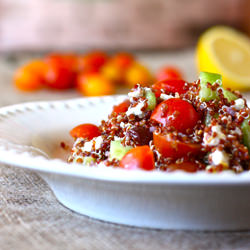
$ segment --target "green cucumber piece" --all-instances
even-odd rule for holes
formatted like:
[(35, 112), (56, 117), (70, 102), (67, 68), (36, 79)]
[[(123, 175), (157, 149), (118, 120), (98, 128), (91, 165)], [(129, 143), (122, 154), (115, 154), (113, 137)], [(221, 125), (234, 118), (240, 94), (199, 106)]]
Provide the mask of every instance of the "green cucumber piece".
[(147, 99), (148, 105), (148, 110), (154, 110), (154, 109), (156, 105), (156, 97), (154, 93), (150, 90), (146, 90), (145, 97)]
[(238, 99), (238, 97), (230, 91), (223, 88), (222, 87), (224, 96), (230, 103), (233, 99), (234, 100)]
[(88, 156), (86, 156), (85, 158), (84, 156), (83, 164), (87, 165), (91, 165), (91, 164), (95, 163), (96, 160), (92, 157)]
[(246, 119), (246, 121), (245, 119), (241, 125), (241, 129), (243, 134), (243, 143), (248, 149), (249, 155), (250, 153), (250, 130), (249, 119)]
[(126, 153), (131, 149), (133, 148), (130, 146), (123, 146), (121, 142), (121, 140), (117, 140), (115, 141), (111, 141), (110, 146), (110, 154), (109, 159), (111, 160), (115, 159), (117, 160), (121, 160)]
[(200, 80), (200, 89), (199, 96), (202, 102), (203, 101), (208, 101), (213, 100), (218, 98), (217, 93), (218, 92), (214, 91), (207, 87), (207, 84), (208, 82), (213, 85), (215, 82), (220, 84), (221, 87), (222, 83), (222, 76), (219, 74), (212, 73), (206, 72), (200, 72), (199, 78)]

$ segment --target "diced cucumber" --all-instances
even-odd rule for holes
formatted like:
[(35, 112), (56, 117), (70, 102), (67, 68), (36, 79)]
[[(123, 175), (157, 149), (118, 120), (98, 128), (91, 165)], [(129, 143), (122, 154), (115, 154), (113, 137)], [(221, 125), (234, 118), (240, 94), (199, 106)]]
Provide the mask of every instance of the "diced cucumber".
[(203, 101), (208, 101), (213, 100), (218, 98), (217, 93), (218, 92), (214, 91), (207, 87), (207, 84), (208, 82), (213, 85), (214, 83), (218, 83), (221, 87), (222, 83), (222, 76), (219, 74), (212, 73), (206, 72), (200, 72), (200, 77), (199, 75), (200, 83), (200, 89), (199, 96), (202, 102)]
[(248, 119), (244, 120), (244, 121), (241, 126), (241, 128), (243, 135), (243, 143), (248, 149), (250, 155), (250, 130), (249, 119)]
[(150, 90), (146, 90), (145, 97), (147, 99), (148, 105), (148, 109), (150, 110), (154, 110), (154, 109), (156, 105), (156, 98), (154, 93)]
[(121, 140), (117, 140), (115, 141), (111, 141), (110, 146), (110, 154), (109, 159), (112, 160), (112, 159), (121, 160), (126, 153), (131, 149), (133, 148), (130, 146), (123, 146), (121, 142)]
[(223, 93), (225, 98), (230, 102), (233, 100), (239, 99), (238, 98), (238, 97), (230, 91), (225, 89), (223, 89)]
[(95, 163), (95, 159), (93, 157), (87, 156), (85, 157), (84, 158), (83, 163), (86, 165), (90, 165), (94, 163)]

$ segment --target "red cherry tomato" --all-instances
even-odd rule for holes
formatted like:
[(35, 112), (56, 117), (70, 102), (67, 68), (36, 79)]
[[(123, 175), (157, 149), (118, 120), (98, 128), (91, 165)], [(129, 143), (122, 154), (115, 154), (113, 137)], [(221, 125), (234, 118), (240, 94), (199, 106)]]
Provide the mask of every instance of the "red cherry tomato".
[(112, 62), (123, 69), (127, 69), (132, 63), (136, 59), (134, 59), (133, 55), (130, 54), (125, 52), (122, 52), (118, 53), (112, 57)]
[(184, 162), (177, 164), (178, 163), (174, 163), (167, 166), (167, 171), (170, 172), (178, 170), (181, 170), (187, 172), (192, 172), (190, 173), (197, 172), (199, 169), (199, 164), (192, 162)]
[(76, 138), (80, 137), (85, 138), (89, 140), (100, 135), (102, 135), (101, 134), (98, 127), (96, 125), (90, 124), (82, 124), (77, 126), (70, 131), (70, 135), (74, 138)]
[(164, 126), (170, 126), (174, 127), (177, 131), (182, 132), (186, 132), (187, 129), (192, 129), (196, 124), (199, 119), (199, 115), (198, 114), (192, 105), (188, 102), (184, 100), (177, 98), (172, 98), (167, 100), (160, 103), (155, 109), (152, 114), (150, 119), (155, 121), (163, 125)]
[(187, 83), (183, 80), (177, 79), (167, 79), (169, 80), (164, 80), (157, 82), (156, 83), (152, 85), (152, 87), (155, 91), (157, 97), (159, 97), (161, 93), (162, 88), (164, 92), (165, 93), (167, 94), (172, 93), (176, 93), (182, 94), (186, 92), (187, 90), (185, 87), (185, 83)]
[(70, 53), (64, 54), (58, 54), (54, 53), (56, 54), (51, 54), (46, 57), (45, 60), (48, 61), (53, 61), (58, 64), (60, 64), (60, 66), (68, 69), (73, 72), (76, 72), (77, 70), (77, 56), (74, 54), (68, 54)]
[(120, 167), (123, 168), (131, 170), (136, 169), (142, 169), (147, 170), (149, 171), (154, 169), (155, 168), (154, 157), (153, 153), (149, 147), (150, 146), (138, 146), (128, 151), (124, 156), (120, 162)]
[(80, 71), (84, 70), (88, 70), (90, 69), (92, 71), (98, 72), (103, 65), (108, 61), (108, 56), (105, 52), (99, 51), (94, 51), (79, 57), (78, 60), (78, 70)]
[(200, 144), (186, 143), (179, 141), (171, 139), (169, 135), (159, 134), (154, 133), (153, 136), (153, 141), (156, 148), (159, 152), (161, 154), (165, 157), (169, 157), (175, 159), (183, 157), (189, 155), (196, 155), (200, 153)]
[(169, 67), (164, 67), (157, 73), (156, 78), (159, 82), (160, 81), (167, 79), (183, 79), (182, 74), (179, 69), (178, 69), (175, 67), (167, 66)]
[(130, 101), (127, 99), (125, 100), (121, 103), (117, 105), (116, 104), (113, 108), (113, 112), (118, 113), (116, 114), (122, 113), (127, 111), (130, 105)]
[(45, 75), (45, 79), (46, 85), (54, 89), (67, 89), (73, 87), (75, 83), (76, 72), (75, 71), (75, 64), (74, 57), (69, 55), (64, 55), (52, 54), (45, 58), (45, 62), (46, 62), (48, 66)]

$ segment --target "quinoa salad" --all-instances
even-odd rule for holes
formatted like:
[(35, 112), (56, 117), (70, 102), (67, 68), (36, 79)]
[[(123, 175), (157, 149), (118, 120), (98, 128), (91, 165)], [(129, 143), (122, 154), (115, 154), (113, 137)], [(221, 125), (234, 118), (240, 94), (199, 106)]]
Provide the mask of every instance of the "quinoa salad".
[(177, 170), (189, 172), (205, 171), (213, 173), (228, 170), (238, 173), (249, 170), (250, 134), (250, 111), (245, 100), (239, 92), (223, 88), (221, 75), (213, 73), (201, 72), (198, 80), (191, 83), (178, 79), (164, 80), (156, 83), (149, 87), (142, 86), (138, 84), (131, 89), (126, 100), (114, 107), (110, 115), (97, 126), (93, 124), (82, 124), (72, 129), (70, 133), (75, 139), (68, 161), (91, 166), (101, 164), (107, 166), (128, 169), (156, 170), (170, 172)]

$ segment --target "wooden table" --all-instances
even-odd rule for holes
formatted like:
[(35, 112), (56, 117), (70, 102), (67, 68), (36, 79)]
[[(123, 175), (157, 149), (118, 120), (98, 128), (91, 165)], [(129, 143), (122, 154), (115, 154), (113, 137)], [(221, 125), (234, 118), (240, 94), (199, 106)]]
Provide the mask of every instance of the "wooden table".
[[(25, 250), (30, 249), (125, 249), (174, 249), (178, 250), (187, 249), (223, 249), (227, 250), (231, 249), (250, 250), (250, 231), (242, 232), (199, 232), (177, 231), (155, 230), (143, 229), (117, 225), (95, 220), (75, 213), (65, 208), (58, 202), (46, 183), (35, 174), (31, 172), (16, 168), (0, 165), (0, 249), (4, 250), (15, 249)], [(20, 93), (13, 88), (11, 84), (11, 79), (13, 71), (18, 65), (30, 57), (20, 56), (15, 61), (14, 58), (0, 58), (0, 105), (2, 106), (25, 101), (38, 100), (61, 99), (80, 96), (74, 92), (61, 93), (41, 92), (31, 94), (26, 94)], [(156, 69), (165, 62), (171, 62), (183, 69), (188, 80), (195, 79), (195, 69), (193, 60), (193, 50), (189, 50), (176, 53), (161, 53), (139, 54), (139, 57), (153, 68)]]

